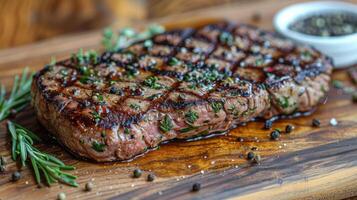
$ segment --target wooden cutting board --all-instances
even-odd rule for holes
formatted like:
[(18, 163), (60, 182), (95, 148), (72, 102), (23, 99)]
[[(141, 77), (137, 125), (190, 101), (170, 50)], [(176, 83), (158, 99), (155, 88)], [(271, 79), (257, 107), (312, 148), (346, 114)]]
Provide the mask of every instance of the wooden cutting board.
[[(285, 134), (277, 141), (269, 140), (269, 131), (262, 129), (263, 122), (253, 122), (235, 129), (226, 134), (197, 141), (175, 141), (161, 145), (160, 149), (149, 153), (130, 162), (120, 162), (100, 164), (88, 162), (76, 159), (50, 139), (45, 129), (36, 121), (32, 108), (28, 108), (16, 116), (13, 120), (40, 134), (47, 142), (37, 145), (41, 150), (55, 155), (68, 164), (73, 165), (77, 168), (73, 173), (78, 176), (79, 189), (60, 184), (49, 187), (38, 188), (34, 181), (32, 171), (26, 168), (22, 170), (23, 179), (15, 183), (10, 181), (11, 175), (19, 167), (10, 158), (10, 138), (6, 128), (6, 121), (0, 123), (0, 154), (8, 158), (7, 171), (0, 174), (0, 199), (56, 199), (58, 192), (65, 192), (68, 199), (216, 199), (339, 199), (357, 196), (357, 104), (353, 104), (350, 96), (337, 89), (332, 89), (329, 93), (327, 102), (319, 107), (313, 115), (290, 119), (280, 120), (272, 126), (283, 130), (288, 123), (297, 127), (291, 134)], [(79, 47), (99, 49), (100, 31), (64, 37), (14, 49), (0, 51), (0, 81), (8, 87), (11, 86), (13, 75), (20, 73), (23, 67), (29, 65), (34, 70), (38, 70), (54, 56), (59, 59), (67, 56)], [(208, 9), (156, 20), (169, 28), (185, 26), (194, 26), (218, 19), (223, 18), (251, 23), (272, 30), (271, 21), (274, 13), (281, 8), (297, 1), (292, 0), (282, 1), (277, 6), (274, 0), (267, 0), (252, 4), (247, 4)], [(244, 157), (254, 147), (263, 159), (259, 165), (249, 163)], [(341, 80), (347, 85), (352, 85), (345, 69), (333, 72), (333, 79)], [(143, 177), (136, 179), (130, 177), (134, 168), (144, 169)], [(84, 192), (83, 187), (89, 181), (94, 182), (95, 188), (90, 192)], [(311, 123), (313, 118), (320, 119), (323, 125), (319, 128), (312, 128)], [(192, 184), (197, 182), (202, 184), (202, 189), (198, 192), (191, 192)], [(146, 182), (147, 173), (154, 173), (157, 177), (154, 182)], [(336, 118), (339, 123), (334, 127), (329, 124), (330, 118)], [(260, 20), (251, 22), (252, 13), (258, 13)], [(243, 142), (237, 141), (238, 137), (243, 138)]]

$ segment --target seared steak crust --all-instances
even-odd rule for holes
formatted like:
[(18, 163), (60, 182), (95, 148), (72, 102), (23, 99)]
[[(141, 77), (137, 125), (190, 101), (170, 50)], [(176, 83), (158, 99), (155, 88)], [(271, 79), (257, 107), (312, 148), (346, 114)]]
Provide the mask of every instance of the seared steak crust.
[(267, 119), (276, 116), (308, 111), (318, 104), (325, 96), (328, 90), (332, 65), (331, 60), (309, 47), (296, 45), (273, 34), (247, 25), (236, 25), (226, 22), (206, 26), (196, 30), (188, 29), (169, 31), (147, 40), (138, 42), (117, 52), (106, 52), (99, 56), (92, 55), (76, 56), (47, 67), (37, 73), (32, 86), (33, 103), (39, 120), (58, 140), (76, 154), (97, 161), (108, 161), (129, 159), (159, 145), (161, 142), (176, 138), (186, 138), (228, 130), (239, 124), (259, 117)]

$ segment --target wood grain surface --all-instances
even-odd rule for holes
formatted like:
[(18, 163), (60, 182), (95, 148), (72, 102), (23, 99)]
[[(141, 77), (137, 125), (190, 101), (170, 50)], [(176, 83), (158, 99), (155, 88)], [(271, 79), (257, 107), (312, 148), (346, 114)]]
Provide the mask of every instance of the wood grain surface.
[(189, 0), (191, 1), (183, 0), (171, 0), (167, 1), (157, 0), (147, 0), (147, 14), (149, 18), (154, 18), (168, 16), (174, 14), (184, 13), (185, 12), (214, 6), (227, 4), (238, 3), (242, 4), (246, 3), (255, 4), (255, 3), (260, 0)]
[(114, 21), (122, 25), (127, 25), (134, 24), (141, 21), (199, 9), (209, 7), (237, 2), (254, 4), (257, 0), (193, 0), (188, 1), (184, 0), (169, 0), (164, 1), (160, 0), (75, 0), (26, 0), (25, 2), (20, 0), (4, 0), (0, 2), (0, 48), (8, 48), (40, 41), (62, 35), (75, 33), (107, 27)]
[(90, 30), (94, 30), (108, 26), (114, 21), (122, 25), (128, 25), (137, 22), (146, 18), (147, 7), (144, 0), (54, 0), (28, 0), (24, 1), (18, 0), (2, 0), (0, 3), (0, 48), (7, 48), (35, 42), (61, 35), (77, 33)]
[[(349, 95), (340, 90), (332, 89), (329, 93), (327, 103), (318, 107), (313, 115), (290, 119), (279, 120), (272, 127), (284, 129), (287, 124), (293, 124), (296, 128), (291, 134), (285, 134), (277, 141), (270, 141), (268, 131), (262, 129), (263, 122), (253, 122), (237, 128), (226, 134), (195, 141), (175, 141), (161, 145), (160, 149), (151, 152), (130, 162), (120, 162), (99, 164), (78, 160), (62, 149), (37, 122), (30, 107), (16, 116), (13, 120), (38, 133), (46, 142), (36, 145), (42, 150), (55, 155), (68, 164), (74, 165), (77, 169), (73, 173), (78, 176), (79, 189), (60, 184), (56, 184), (51, 187), (38, 188), (34, 181), (32, 171), (26, 168), (22, 169), (23, 178), (15, 183), (10, 181), (11, 173), (19, 168), (10, 158), (10, 141), (5, 122), (0, 122), (0, 155), (5, 156), (8, 162), (6, 172), (0, 174), (0, 199), (56, 199), (58, 192), (65, 192), (68, 199), (342, 199), (357, 196), (357, 104), (353, 104)], [(0, 51), (0, 79), (7, 87), (11, 86), (12, 76), (21, 72), (23, 66), (28, 65), (36, 71), (49, 61), (52, 54), (62, 59), (79, 47), (99, 49), (100, 31), (90, 33), (69, 36), (15, 49)], [(262, 3), (251, 7), (224, 7), (169, 17), (157, 20), (169, 28), (206, 23), (213, 20), (224, 18), (246, 22), (251, 22), (251, 12), (258, 10), (263, 17), (256, 25), (270, 29), (272, 16), (278, 9), (297, 1), (289, 0), (274, 6)], [(244, 157), (254, 146), (263, 159), (259, 165), (250, 163)], [(333, 72), (333, 79), (338, 79), (351, 86), (352, 84), (345, 69)], [(132, 170), (137, 168), (144, 170), (143, 176), (137, 179), (131, 178)], [(89, 181), (94, 182), (95, 188), (90, 192), (84, 192), (83, 187)], [(200, 192), (191, 192), (192, 184), (197, 182), (203, 184)], [(312, 118), (319, 118), (322, 123), (320, 128), (311, 127)], [(154, 173), (157, 177), (154, 182), (146, 182), (147, 173)], [(339, 122), (337, 126), (331, 126), (328, 121), (335, 117)], [(243, 142), (237, 141), (238, 136), (243, 138)]]

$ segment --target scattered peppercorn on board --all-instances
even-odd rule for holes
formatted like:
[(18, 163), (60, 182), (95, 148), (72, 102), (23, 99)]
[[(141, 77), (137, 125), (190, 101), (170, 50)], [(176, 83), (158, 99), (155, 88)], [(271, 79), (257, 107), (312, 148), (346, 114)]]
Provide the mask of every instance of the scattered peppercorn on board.
[[(344, 93), (342, 89), (331, 88), (326, 104), (319, 106), (314, 114), (293, 119), (284, 119), (273, 123), (271, 130), (263, 130), (264, 122), (252, 122), (233, 130), (226, 134), (195, 141), (175, 141), (161, 145), (160, 149), (151, 152), (130, 162), (119, 162), (98, 164), (76, 159), (51, 139), (46, 131), (36, 120), (33, 109), (29, 107), (15, 116), (13, 120), (39, 134), (46, 142), (35, 146), (43, 151), (54, 155), (69, 165), (76, 166), (76, 170), (71, 172), (78, 177), (79, 189), (60, 184), (47, 187), (38, 188), (35, 182), (32, 170), (24, 168), (21, 172), (21, 178), (16, 182), (11, 182), (11, 175), (19, 168), (11, 159), (11, 138), (6, 128), (6, 121), (0, 122), (0, 156), (6, 156), (6, 171), (0, 173), (0, 199), (56, 199), (59, 193), (65, 193), (68, 199), (127, 199), (131, 198), (144, 199), (175, 199), (212, 198), (263, 199), (344, 198), (357, 196), (357, 104), (353, 103), (350, 95)], [(65, 37), (14, 49), (0, 51), (0, 81), (10, 89), (13, 75), (20, 73), (27, 64), (32, 70), (37, 70), (50, 61), (51, 56), (57, 56), (57, 60), (68, 56), (80, 47), (100, 49), (100, 31), (90, 33)], [(274, 13), (281, 8), (297, 1), (289, 0), (273, 6), (270, 0), (256, 3), (209, 9), (156, 20), (169, 28), (200, 25), (222, 18), (250, 23), (266, 29), (272, 29), (271, 22)], [(345, 69), (333, 72), (333, 79), (340, 80), (346, 85), (353, 85)], [(250, 151), (261, 157), (260, 165), (248, 160), (247, 156)], [(283, 130), (278, 140), (271, 140), (271, 132), (277, 128)], [(313, 118), (320, 119), (320, 127), (312, 127)], [(286, 125), (292, 125), (296, 128), (286, 135), (285, 130)], [(338, 121), (336, 127), (329, 124), (332, 117)], [(134, 169), (140, 169), (140, 177), (136, 170), (135, 179), (133, 173)], [(150, 177), (148, 182), (148, 174), (155, 174), (154, 178)], [(86, 189), (86, 183), (90, 183), (91, 189)], [(262, 16), (257, 20), (257, 13)]]

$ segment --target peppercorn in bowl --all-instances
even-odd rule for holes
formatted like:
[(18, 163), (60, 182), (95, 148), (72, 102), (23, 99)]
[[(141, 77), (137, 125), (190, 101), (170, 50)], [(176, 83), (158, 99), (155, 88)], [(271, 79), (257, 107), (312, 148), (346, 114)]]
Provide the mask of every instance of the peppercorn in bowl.
[(312, 2), (296, 4), (285, 8), (275, 15), (274, 26), (277, 32), (286, 37), (300, 43), (311, 45), (332, 58), (334, 62), (335, 66), (339, 68), (355, 64), (357, 63), (357, 58), (354, 53), (357, 52), (357, 5), (344, 2), (322, 1), (317, 2)]

